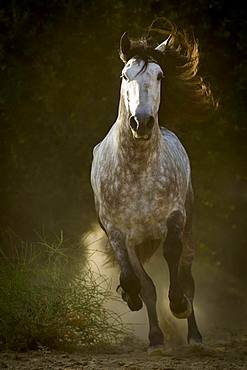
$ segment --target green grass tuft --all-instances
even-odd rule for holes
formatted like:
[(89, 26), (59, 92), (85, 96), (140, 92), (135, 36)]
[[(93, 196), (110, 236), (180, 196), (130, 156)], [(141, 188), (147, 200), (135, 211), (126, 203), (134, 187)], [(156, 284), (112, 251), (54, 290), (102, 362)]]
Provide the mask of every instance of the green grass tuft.
[(78, 268), (78, 257), (68, 257), (62, 236), (49, 243), (43, 238), (39, 242), (30, 244), (20, 243), (11, 254), (11, 256), (3, 256), (0, 267), (0, 346), (5, 349), (21, 350), (34, 349), (40, 346), (59, 349), (71, 349), (91, 345), (113, 344), (121, 340), (126, 331), (119, 317), (104, 307), (105, 302), (111, 298), (109, 283), (103, 275), (93, 273), (89, 265), (84, 263), (83, 267)]

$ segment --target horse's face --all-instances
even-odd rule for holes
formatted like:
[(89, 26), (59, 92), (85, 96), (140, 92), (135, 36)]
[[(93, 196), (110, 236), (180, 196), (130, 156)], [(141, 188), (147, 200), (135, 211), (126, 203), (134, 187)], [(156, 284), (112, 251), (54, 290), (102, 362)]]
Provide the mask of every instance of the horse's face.
[(122, 95), (123, 93), (126, 108), (129, 114), (129, 123), (134, 138), (137, 139), (147, 140), (151, 137), (154, 124), (158, 122), (157, 118), (160, 102), (161, 80), (163, 76), (163, 72), (160, 66), (156, 63), (152, 62), (148, 62), (146, 66), (143, 60), (135, 58), (131, 58), (122, 70)]

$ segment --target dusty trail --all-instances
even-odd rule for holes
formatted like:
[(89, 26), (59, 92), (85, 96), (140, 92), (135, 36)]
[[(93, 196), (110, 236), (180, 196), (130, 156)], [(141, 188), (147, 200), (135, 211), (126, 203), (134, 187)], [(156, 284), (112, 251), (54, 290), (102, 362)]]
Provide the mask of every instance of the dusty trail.
[(228, 341), (220, 341), (208, 344), (202, 347), (188, 346), (181, 346), (162, 356), (148, 356), (144, 350), (140, 343), (133, 344), (120, 348), (112, 348), (109, 354), (109, 350), (105, 349), (105, 353), (91, 354), (80, 353), (72, 354), (53, 352), (43, 350), (25, 353), (2, 353), (0, 356), (0, 369), (25, 369), (36, 370), (41, 369), (66, 370), (106, 370), (110, 369), (153, 370), (188, 370), (215, 369), (220, 370), (247, 369), (247, 336), (242, 336), (233, 337)]
[[(195, 310), (198, 317), (198, 323), (203, 335), (204, 345), (186, 345), (186, 320), (177, 320), (172, 317), (168, 309), (167, 294), (167, 284), (163, 285), (167, 279), (167, 273), (163, 259), (158, 255), (152, 259), (148, 270), (158, 288), (158, 308), (161, 325), (166, 336), (167, 341), (164, 353), (151, 356), (147, 354), (147, 326), (146, 313), (144, 309), (136, 313), (129, 312), (124, 304), (114, 301), (110, 305), (111, 309), (121, 314), (125, 322), (132, 325), (135, 336), (125, 340), (121, 345), (102, 348), (89, 352), (67, 353), (51, 351), (44, 349), (22, 353), (5, 352), (0, 354), (0, 369), (47, 370), (107, 370), (120, 369), (143, 370), (200, 370), (204, 369), (213, 370), (222, 370), (247, 369), (247, 296), (246, 287), (241, 286), (239, 282), (225, 274), (217, 267), (197, 261), (194, 266), (194, 272), (197, 288), (195, 306)], [(113, 292), (117, 286), (118, 276), (115, 270), (105, 267), (101, 252), (93, 253), (94, 262), (92, 266), (111, 277)], [(93, 240), (99, 239), (98, 231), (92, 235)], [(100, 243), (93, 248), (100, 250)]]

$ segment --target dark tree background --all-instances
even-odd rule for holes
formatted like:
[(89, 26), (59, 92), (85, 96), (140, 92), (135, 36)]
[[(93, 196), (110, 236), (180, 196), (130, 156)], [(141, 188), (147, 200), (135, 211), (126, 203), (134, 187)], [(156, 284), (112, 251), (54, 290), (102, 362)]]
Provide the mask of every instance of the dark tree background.
[(1, 205), (0, 224), (2, 239), (10, 228), (23, 239), (32, 240), (35, 236), (35, 231), (43, 228), (48, 232), (56, 232), (63, 228), (66, 237), (77, 237), (86, 230), (95, 217), (89, 178), (92, 148), (105, 134), (116, 118), (119, 93), (121, 63), (118, 57), (118, 44), (121, 34), (128, 29), (130, 36), (139, 36), (156, 16), (165, 16), (182, 27), (193, 32), (199, 40), (201, 59), (200, 72), (210, 84), (220, 104), (219, 112), (202, 123), (178, 123), (173, 126), (166, 122), (167, 127), (175, 130), (187, 149), (192, 162), (194, 187), (196, 195), (195, 218), (195, 233), (199, 256), (205, 260), (222, 267), (243, 280), (247, 280), (246, 212), (247, 194), (246, 156), (247, 28), (247, 13), (240, 1), (228, 2), (221, 0), (169, 0), (165, 1), (155, 0), (83, 0), (1, 0), (0, 5), (0, 80), (1, 180), (0, 191)]

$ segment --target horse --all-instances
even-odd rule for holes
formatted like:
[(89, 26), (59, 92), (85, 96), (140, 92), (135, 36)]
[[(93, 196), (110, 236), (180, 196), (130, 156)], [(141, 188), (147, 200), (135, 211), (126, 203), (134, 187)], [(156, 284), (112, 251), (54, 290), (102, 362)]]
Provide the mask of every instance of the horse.
[[(144, 265), (159, 247), (163, 247), (163, 254), (169, 269), (169, 304), (172, 314), (178, 319), (187, 319), (188, 325), (187, 343), (202, 343), (202, 338), (195, 317), (193, 303), (195, 287), (191, 269), (194, 253), (194, 244), (192, 238), (193, 193), (190, 163), (185, 149), (175, 134), (166, 128), (159, 125), (159, 110), (161, 99), (161, 83), (163, 79), (166, 93), (166, 81), (174, 82), (179, 90), (191, 98), (190, 104), (202, 108), (211, 103), (211, 92), (197, 72), (199, 55), (197, 42), (193, 39), (190, 45), (185, 33), (173, 31), (167, 38), (157, 46), (151, 46), (148, 39), (131, 40), (125, 32), (120, 39), (120, 57), (124, 64), (121, 75), (120, 99), (117, 119), (103, 140), (94, 147), (91, 171), (91, 181), (99, 223), (107, 235), (110, 247), (109, 252), (120, 268), (119, 287), (122, 293), (122, 297), (131, 311), (139, 311), (145, 303), (149, 322), (149, 348), (153, 349), (164, 345), (164, 335), (160, 327), (156, 308), (157, 294), (153, 281), (144, 269)], [(170, 71), (174, 76), (169, 76)]]

